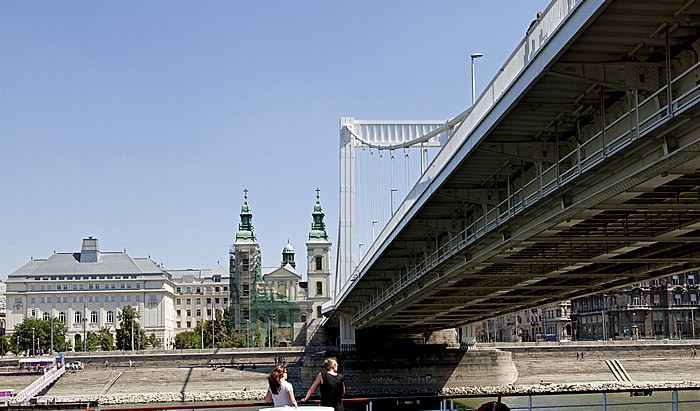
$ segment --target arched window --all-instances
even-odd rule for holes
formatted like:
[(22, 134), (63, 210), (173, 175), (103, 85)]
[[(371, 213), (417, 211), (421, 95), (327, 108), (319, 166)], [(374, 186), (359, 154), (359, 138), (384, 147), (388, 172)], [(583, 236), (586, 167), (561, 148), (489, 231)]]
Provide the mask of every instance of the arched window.
[(78, 324), (82, 322), (82, 314), (80, 311), (76, 311), (74, 314), (74, 323)]
[(106, 322), (109, 323), (113, 323), (114, 321), (114, 312), (112, 311), (107, 311), (106, 316)]
[(65, 312), (59, 312), (58, 316), (58, 320), (62, 323), (65, 324), (66, 322), (66, 316)]
[(90, 322), (93, 324), (96, 324), (98, 321), (98, 315), (97, 311), (92, 311), (91, 314), (90, 318)]
[(44, 321), (48, 321), (49, 319), (49, 313), (47, 312), (45, 312), (42, 314), (42, 318)]

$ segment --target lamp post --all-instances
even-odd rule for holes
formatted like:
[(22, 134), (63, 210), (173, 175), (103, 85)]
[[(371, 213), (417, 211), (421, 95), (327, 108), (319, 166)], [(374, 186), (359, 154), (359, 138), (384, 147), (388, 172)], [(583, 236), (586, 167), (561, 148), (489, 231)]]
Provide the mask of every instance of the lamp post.
[(32, 356), (36, 355), (35, 338), (35, 327), (32, 327)]
[(54, 335), (53, 320), (53, 316), (51, 316), (50, 319), (50, 355), (53, 355), (53, 345)]
[(83, 352), (87, 352), (86, 345), (86, 326), (87, 322), (86, 311), (86, 305), (84, 302), (84, 307), (82, 315), (83, 327)]
[(470, 55), (471, 59), (471, 80), (472, 106), (474, 105), (475, 101), (475, 71), (474, 69), (475, 67), (474, 60), (483, 57), (483, 53), (473, 53)]
[(216, 348), (215, 347), (215, 314), (216, 310), (215, 309), (214, 302), (212, 302), (212, 320), (211, 318), (212, 324), (212, 349)]

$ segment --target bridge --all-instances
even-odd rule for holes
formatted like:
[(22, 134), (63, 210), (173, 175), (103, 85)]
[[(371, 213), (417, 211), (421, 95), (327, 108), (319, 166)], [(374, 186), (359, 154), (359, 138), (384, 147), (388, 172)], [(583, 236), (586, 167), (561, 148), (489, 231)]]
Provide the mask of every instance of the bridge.
[[(516, 311), (594, 293), (653, 278), (699, 269), (700, 265), (700, 128), (698, 117), (700, 97), (700, 2), (689, 0), (554, 0), (472, 107), (450, 120), (401, 122), (341, 119), (341, 205), (335, 298), (324, 307), (329, 323), (340, 327), (340, 344), (354, 344), (361, 333), (380, 331), (396, 334), (415, 334), (456, 327)], [(366, 186), (383, 179), (386, 173), (392, 179), (373, 192)], [(420, 166), (409, 165), (410, 150), (419, 150)], [(398, 183), (395, 173), (399, 166), (406, 182)], [(399, 185), (407, 187), (399, 203)]]

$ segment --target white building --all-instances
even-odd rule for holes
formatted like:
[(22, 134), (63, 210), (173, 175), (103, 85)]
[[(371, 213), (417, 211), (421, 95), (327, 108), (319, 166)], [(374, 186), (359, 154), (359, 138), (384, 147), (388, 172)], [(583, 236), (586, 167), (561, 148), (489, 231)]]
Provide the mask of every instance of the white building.
[(135, 307), (140, 316), (138, 321), (149, 336), (152, 332), (164, 343), (172, 340), (174, 327), (174, 309), (173, 300), (174, 286), (170, 273), (148, 258), (132, 258), (125, 252), (100, 252), (98, 240), (91, 237), (83, 240), (81, 251), (77, 253), (55, 253), (47, 259), (33, 259), (22, 267), (9, 275), (6, 282), (7, 314), (7, 332), (12, 333), (16, 324), (23, 322), (25, 318), (32, 317), (47, 319), (54, 316), (68, 327), (66, 338), (71, 340), (73, 346), (80, 346), (88, 331), (98, 332), (107, 326), (113, 333), (119, 326), (118, 314), (126, 305)]

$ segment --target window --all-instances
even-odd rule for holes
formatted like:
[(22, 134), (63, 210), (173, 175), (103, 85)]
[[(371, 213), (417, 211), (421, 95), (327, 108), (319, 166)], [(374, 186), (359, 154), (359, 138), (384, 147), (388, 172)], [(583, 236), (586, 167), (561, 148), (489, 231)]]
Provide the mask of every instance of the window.
[(109, 323), (113, 323), (114, 321), (114, 312), (112, 311), (107, 311), (106, 316), (106, 322)]
[(181, 287), (176, 287), (176, 293), (180, 294), (182, 291), (181, 292)]
[(176, 300), (176, 305), (181, 305), (181, 299), (179, 298), (177, 299)]
[(201, 305), (201, 298), (196, 298), (196, 303), (197, 305)]
[(189, 294), (191, 293), (191, 287), (186, 287), (186, 293)]
[(66, 320), (66, 316), (65, 312), (59, 312), (58, 316), (58, 320), (62, 323), (65, 324)]
[(690, 303), (693, 305), (697, 305), (697, 294), (690, 294)]
[(695, 274), (689, 274), (687, 278), (687, 284), (691, 286), (695, 285)]
[(682, 305), (682, 295), (680, 294), (674, 294), (674, 304), (677, 305)]
[(191, 300), (192, 299), (188, 298), (186, 300), (186, 305), (191, 305)]
[(81, 323), (82, 321), (82, 314), (80, 311), (76, 311), (74, 314), (74, 323)]
[(321, 281), (317, 281), (316, 284), (316, 295), (323, 295), (323, 284)]
[(215, 292), (218, 292), (216, 293), (220, 292), (220, 287), (216, 286), (215, 288)]
[(44, 321), (48, 321), (49, 319), (49, 313), (47, 312), (45, 312), (42, 314), (42, 318)]
[(317, 306), (316, 308), (316, 312), (317, 318), (322, 318), (322, 314), (321, 311), (322, 307), (321, 306)]
[(149, 302), (157, 302), (157, 296), (155, 295), (149, 295)]
[(187, 317), (191, 317), (192, 316), (191, 311), (192, 310), (188, 309), (186, 311), (186, 315)]
[(189, 328), (191, 328), (191, 321), (187, 321), (186, 323), (186, 327)]
[(672, 278), (672, 284), (675, 285), (679, 285), (680, 283), (679, 276), (677, 275), (673, 275)]
[(315, 267), (316, 271), (322, 271), (323, 269), (323, 257), (321, 256), (316, 256), (315, 259)]
[(201, 292), (201, 287), (196, 287), (196, 291), (194, 291), (198, 294), (202, 293)]
[(176, 314), (179, 318), (181, 315), (181, 310), (177, 309), (179, 310), (176, 310)]
[(181, 322), (178, 321), (176, 324), (177, 329), (178, 328), (181, 328)]
[(202, 313), (201, 309), (196, 309), (196, 316), (201, 317)]
[(92, 324), (96, 324), (98, 321), (98, 315), (97, 311), (92, 311), (90, 317), (90, 321)]

